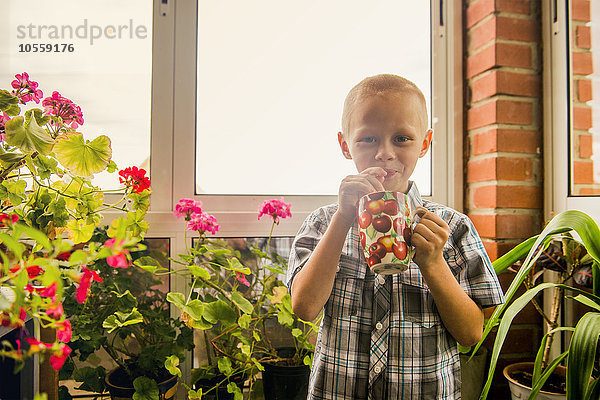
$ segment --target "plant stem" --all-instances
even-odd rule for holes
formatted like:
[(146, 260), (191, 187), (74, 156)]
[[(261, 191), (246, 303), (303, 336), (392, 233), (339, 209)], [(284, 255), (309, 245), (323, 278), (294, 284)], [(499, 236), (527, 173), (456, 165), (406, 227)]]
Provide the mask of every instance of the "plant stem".
[[(557, 286), (554, 290), (554, 294), (552, 304), (552, 308), (550, 320), (547, 324), (548, 331), (554, 329), (558, 326), (557, 321), (560, 315), (561, 304), (564, 290)], [(544, 355), (542, 361), (542, 367), (545, 368), (547, 364), (554, 338), (554, 334), (550, 334), (548, 338), (544, 351)]]

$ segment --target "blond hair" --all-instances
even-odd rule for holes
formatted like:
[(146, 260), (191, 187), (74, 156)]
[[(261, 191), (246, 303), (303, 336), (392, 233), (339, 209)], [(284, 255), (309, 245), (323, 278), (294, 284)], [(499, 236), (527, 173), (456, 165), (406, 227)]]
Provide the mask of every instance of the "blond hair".
[(365, 78), (351, 89), (345, 99), (342, 116), (342, 134), (347, 135), (349, 128), (349, 123), (352, 112), (358, 103), (366, 97), (392, 93), (400, 95), (413, 95), (421, 104), (420, 111), (423, 131), (424, 133), (428, 125), (428, 120), (426, 102), (424, 95), (418, 87), (411, 81), (405, 78), (391, 74), (380, 74)]

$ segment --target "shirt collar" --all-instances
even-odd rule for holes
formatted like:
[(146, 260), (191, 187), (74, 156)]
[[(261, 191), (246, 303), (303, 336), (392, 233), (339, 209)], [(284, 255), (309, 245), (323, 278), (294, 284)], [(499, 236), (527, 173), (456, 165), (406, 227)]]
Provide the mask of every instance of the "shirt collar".
[(423, 205), (423, 201), (421, 197), (420, 193), (414, 181), (408, 181), (409, 187), (406, 193), (409, 199), (411, 208), (413, 210), (420, 206), (422, 207)]

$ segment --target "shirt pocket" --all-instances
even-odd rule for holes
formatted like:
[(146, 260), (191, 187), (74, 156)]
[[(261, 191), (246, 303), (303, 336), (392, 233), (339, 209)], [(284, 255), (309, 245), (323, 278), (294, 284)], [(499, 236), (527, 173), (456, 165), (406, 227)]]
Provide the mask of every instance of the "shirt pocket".
[(363, 294), (364, 284), (366, 269), (362, 264), (359, 259), (342, 255), (338, 267), (331, 294), (326, 304), (325, 309), (326, 315), (332, 318), (339, 318), (343, 317), (356, 316), (358, 313)]
[(402, 273), (395, 275), (394, 285), (397, 285), (396, 290), (393, 291), (397, 301), (401, 319), (426, 328), (430, 328), (440, 324), (441, 320), (433, 299), (428, 287), (416, 265), (413, 263), (408, 270)]

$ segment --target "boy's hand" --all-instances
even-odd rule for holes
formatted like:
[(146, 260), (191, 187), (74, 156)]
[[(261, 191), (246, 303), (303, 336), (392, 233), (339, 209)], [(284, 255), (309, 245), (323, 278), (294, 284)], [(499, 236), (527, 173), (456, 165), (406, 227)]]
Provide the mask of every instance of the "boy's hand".
[(421, 217), (419, 222), (415, 227), (412, 236), (411, 243), (415, 250), (413, 259), (422, 271), (432, 268), (441, 263), (446, 264), (443, 255), (443, 248), (448, 239), (449, 233), (449, 228), (445, 221), (436, 214), (427, 210), (420, 206), (415, 213)]
[(371, 167), (366, 169), (357, 175), (349, 175), (343, 179), (339, 189), (339, 196), (338, 200), (339, 204), (338, 213), (351, 224), (355, 220), (357, 204), (361, 197), (369, 193), (385, 190), (383, 184), (384, 178), (387, 174), (383, 168), (377, 167)]

